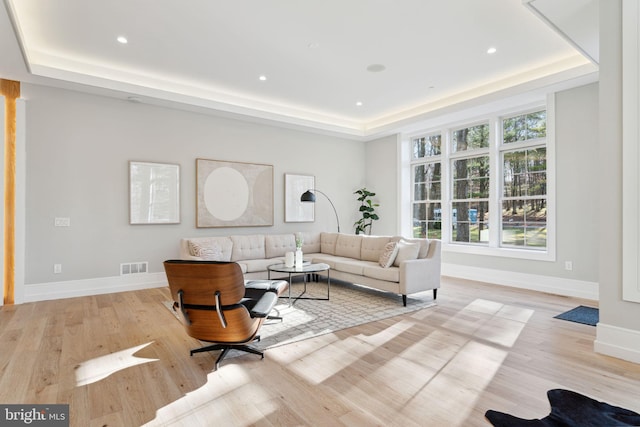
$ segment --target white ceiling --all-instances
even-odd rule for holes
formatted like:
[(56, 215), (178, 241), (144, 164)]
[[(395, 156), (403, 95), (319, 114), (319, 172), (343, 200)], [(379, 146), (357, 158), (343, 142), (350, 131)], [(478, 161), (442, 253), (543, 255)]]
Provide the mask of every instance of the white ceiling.
[[(76, 0), (5, 0), (6, 10), (0, 10), (0, 55), (21, 64), (0, 64), (0, 77), (106, 93), (153, 104), (170, 103), (323, 130), (364, 138), (405, 124), (430, 111), (522, 85), (532, 81), (548, 82), (593, 73), (598, 67), (566, 35), (553, 30), (543, 13), (533, 13), (522, 0), (194, 0), (122, 0), (100, 1)], [(550, 6), (577, 34), (594, 34), (593, 22), (574, 12), (595, 0), (554, 0)], [(372, 72), (366, 69), (375, 64), (384, 65), (384, 71)], [(128, 44), (118, 43), (117, 36), (126, 36)], [(498, 50), (494, 55), (486, 52), (491, 46)], [(15, 33), (4, 24), (12, 23)]]

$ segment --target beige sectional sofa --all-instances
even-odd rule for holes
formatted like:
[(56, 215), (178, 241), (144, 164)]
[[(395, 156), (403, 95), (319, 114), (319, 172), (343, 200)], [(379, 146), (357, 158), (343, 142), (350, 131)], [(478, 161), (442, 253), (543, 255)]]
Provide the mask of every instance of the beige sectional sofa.
[[(435, 300), (440, 284), (441, 254), (441, 244), (440, 240), (414, 239), (406, 239), (399, 236), (374, 236), (324, 232), (316, 233), (302, 233), (304, 258), (314, 263), (322, 262), (330, 266), (331, 278), (390, 292), (401, 294), (404, 306), (407, 301), (407, 295), (432, 289)], [(237, 262), (241, 267), (247, 279), (267, 279), (267, 266), (276, 263), (284, 262), (285, 252), (295, 251), (295, 234), (290, 234), (262, 234), (183, 238), (180, 243), (180, 258), (185, 259), (204, 259)]]

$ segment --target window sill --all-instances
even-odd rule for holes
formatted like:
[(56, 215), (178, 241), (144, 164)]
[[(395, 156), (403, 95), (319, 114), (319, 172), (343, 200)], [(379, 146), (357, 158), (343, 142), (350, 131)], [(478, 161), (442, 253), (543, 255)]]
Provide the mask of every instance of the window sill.
[(506, 248), (501, 248), (484, 246), (449, 243), (443, 243), (443, 252), (455, 253), (459, 253), (497, 257), (512, 258), (541, 261), (556, 261), (555, 254), (548, 250), (539, 250), (516, 249)]

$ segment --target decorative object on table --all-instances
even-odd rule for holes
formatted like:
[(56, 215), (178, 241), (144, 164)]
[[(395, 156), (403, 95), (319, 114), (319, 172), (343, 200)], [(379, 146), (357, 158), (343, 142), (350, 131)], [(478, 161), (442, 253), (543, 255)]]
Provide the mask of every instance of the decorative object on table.
[(337, 231), (340, 232), (340, 226), (337, 211), (333, 203), (329, 197), (323, 192), (319, 190), (315, 189), (309, 189), (302, 194), (300, 198), (301, 202), (307, 202), (316, 203), (316, 197), (314, 193), (319, 193), (326, 197), (333, 209), (336, 217), (337, 225)]
[(310, 188), (314, 188), (315, 184), (315, 176), (307, 175), (285, 174), (285, 222), (314, 222), (315, 218), (315, 204), (303, 203), (300, 199), (299, 195)]
[(294, 252), (290, 252), (290, 251), (285, 253), (285, 263), (286, 267), (290, 268), (294, 266), (295, 258)]
[(301, 249), (297, 249), (295, 255), (295, 268), (298, 269), (302, 269), (303, 263), (303, 253)]
[(197, 210), (196, 227), (202, 227), (273, 226), (273, 166), (269, 165), (201, 159), (196, 159), (197, 193), (196, 206)]
[(580, 305), (580, 306), (560, 314), (554, 317), (554, 318), (592, 326), (596, 326), (599, 320), (599, 309)]
[(303, 238), (302, 233), (298, 232), (295, 237), (296, 246), (295, 261), (295, 265), (296, 269), (302, 269), (303, 263), (303, 254), (302, 247), (304, 239)]
[(551, 413), (543, 419), (524, 419), (489, 409), (484, 416), (496, 427), (584, 427), (623, 426), (640, 426), (640, 414), (626, 409), (595, 400), (570, 390), (552, 389), (547, 394), (551, 407)]
[(359, 211), (362, 217), (354, 223), (355, 229), (355, 234), (371, 234), (372, 225), (373, 221), (378, 220), (379, 216), (375, 212), (375, 208), (379, 206), (379, 204), (375, 203), (372, 198), (376, 193), (368, 191), (365, 187), (354, 192), (358, 196), (357, 200), (361, 202), (359, 209)]
[(175, 164), (129, 161), (129, 198), (130, 224), (175, 224), (180, 223), (180, 166)]

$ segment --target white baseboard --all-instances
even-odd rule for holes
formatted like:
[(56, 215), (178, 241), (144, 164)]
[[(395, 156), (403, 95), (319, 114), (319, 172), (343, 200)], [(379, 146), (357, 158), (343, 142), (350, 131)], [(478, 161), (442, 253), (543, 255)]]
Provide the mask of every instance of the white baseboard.
[(627, 329), (598, 322), (597, 326), (596, 339), (594, 343), (594, 350), (598, 353), (614, 357), (636, 363), (640, 363), (640, 331)]
[(593, 300), (599, 300), (599, 283), (554, 277), (509, 271), (499, 270), (468, 266), (458, 264), (442, 263), (442, 275), (452, 277), (483, 282), (500, 285), (549, 293), (559, 295), (575, 297)]
[[(597, 283), (515, 272), (473, 267), (456, 264), (442, 263), (442, 275), (464, 279), (473, 280), (495, 284), (567, 296), (598, 300), (598, 287)], [(50, 282), (38, 284), (24, 285), (24, 300), (16, 303), (40, 301), (136, 290), (167, 286), (167, 280), (164, 272), (157, 273), (137, 274), (125, 276), (118, 276), (61, 282)]]
[(125, 276), (119, 276), (68, 281), (64, 282), (50, 282), (39, 284), (34, 284), (24, 285), (24, 301), (15, 301), (19, 303), (40, 301), (85, 296), (136, 290), (168, 286), (166, 275), (163, 271), (158, 273), (133, 274)]

